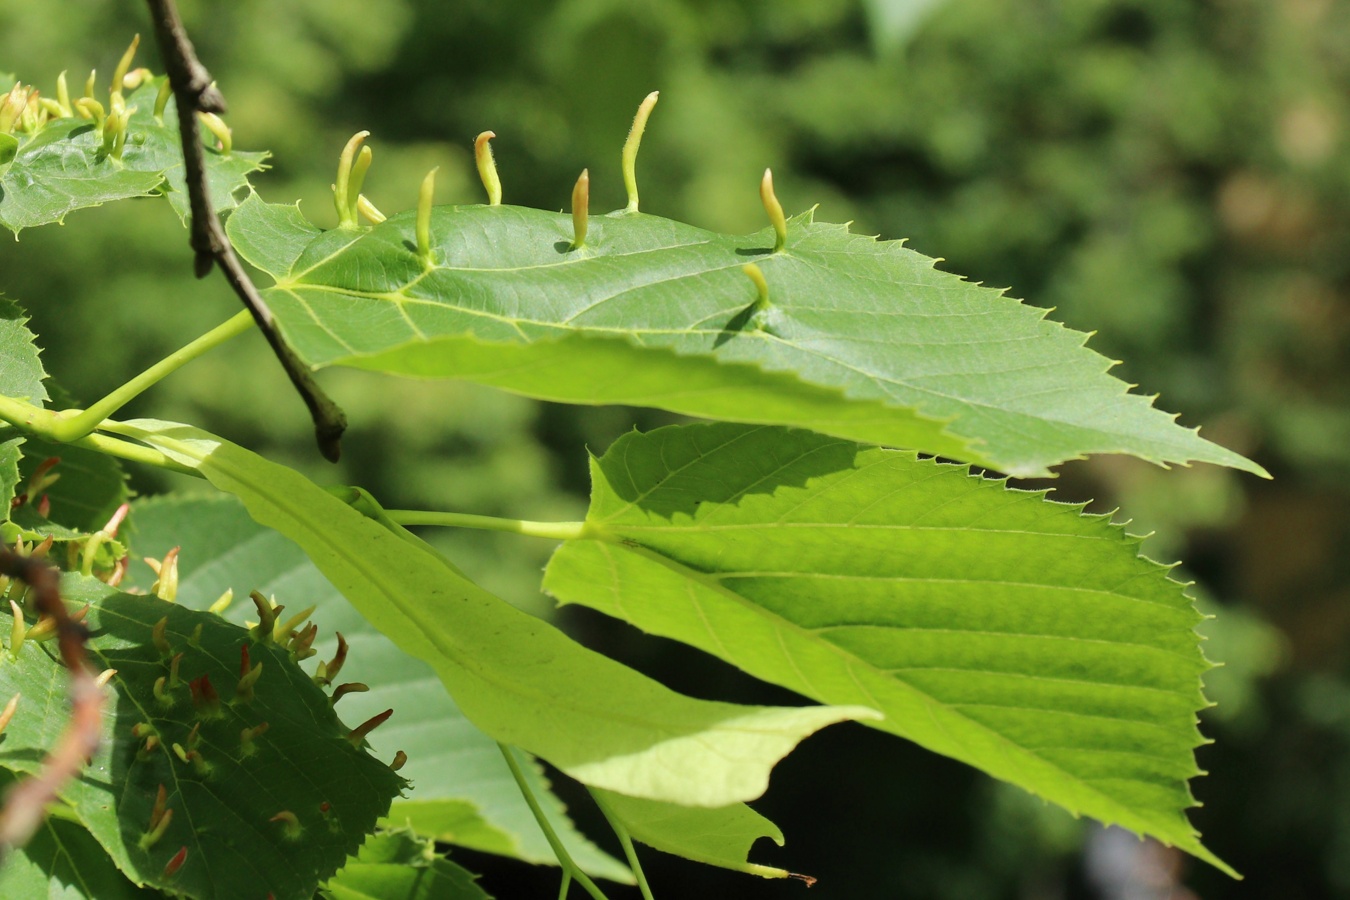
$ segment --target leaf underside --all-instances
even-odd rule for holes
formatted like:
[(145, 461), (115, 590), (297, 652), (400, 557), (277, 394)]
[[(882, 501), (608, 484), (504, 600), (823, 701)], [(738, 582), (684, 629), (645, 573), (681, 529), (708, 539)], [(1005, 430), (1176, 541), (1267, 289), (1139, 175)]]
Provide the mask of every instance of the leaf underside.
[(712, 653), (755, 675), (825, 703), (870, 705), (887, 716), (870, 724), (985, 770), (1067, 808), (1174, 844), (1229, 871), (1200, 844), (1183, 811), (1194, 804), (1186, 780), (1199, 773), (1194, 760), (1204, 661), (1194, 629), (1201, 617), (1166, 568), (1139, 556), (1139, 541), (1105, 518), (970, 474), (966, 468), (796, 430), (724, 424), (676, 427), (624, 437), (592, 465), (593, 493), (588, 526), (599, 539), (567, 541), (546, 568), (545, 588), (562, 602), (583, 604)]
[(429, 663), (467, 718), (495, 739), (538, 755), (584, 783), (635, 796), (713, 808), (758, 797), (765, 790), (770, 769), (803, 738), (829, 723), (878, 715), (866, 706), (763, 707), (695, 700), (676, 693), (609, 658), (584, 648), (550, 625), (520, 611), (464, 578), (439, 556), (368, 518), (295, 472), (190, 426), (144, 420), (118, 424), (117, 432), (139, 440), (205, 476), (215, 487), (240, 497), (253, 519), (293, 539), (348, 601), (404, 651)]
[[(165, 194), (181, 220), (186, 221), (189, 213), (175, 103), (171, 98), (161, 122), (152, 113), (162, 76), (148, 79), (125, 97), (128, 107), (137, 107), (128, 124), (128, 139), (121, 161), (112, 158), (102, 151), (103, 137), (92, 120), (77, 117), (54, 119), (35, 134), (18, 134), (17, 153), (7, 169), (0, 170), (0, 225), (18, 234), (22, 229), (62, 221), (70, 212), (118, 200)], [(209, 192), (213, 205), (219, 211), (233, 209), (249, 175), (262, 169), (268, 153), (233, 150), (229, 155), (208, 144), (204, 152)]]
[[(435, 839), (540, 864), (557, 864), (495, 743), (468, 722), (447, 694), (429, 665), (408, 655), (361, 617), (293, 542), (253, 521), (235, 497), (157, 497), (135, 502), (130, 521), (136, 525), (135, 555), (159, 558), (172, 547), (180, 546), (178, 604), (204, 609), (230, 588), (236, 600), (222, 615), (238, 624), (256, 615), (246, 596), (253, 589), (292, 607), (315, 605), (314, 620), (323, 623), (323, 637), (315, 642), (316, 660), (332, 660), (336, 649), (335, 631), (343, 635), (351, 648), (339, 680), (369, 685), (370, 691), (345, 695), (339, 708), (346, 719), (359, 722), (391, 707), (395, 715), (368, 738), (377, 757), (390, 760), (398, 749), (406, 752), (409, 760), (399, 773), (414, 784), (408, 797), (394, 800), (388, 819)], [(529, 760), (524, 767), (536, 795), (576, 861), (590, 874), (620, 881), (632, 880), (627, 867), (597, 848), (575, 829), (536, 764)], [(147, 588), (154, 577), (148, 567), (135, 566), (127, 583)]]
[[(268, 205), (252, 194), (229, 219), (230, 236), (242, 255), (277, 280), (267, 299), (292, 344), (313, 366), (343, 364), (424, 377), (457, 377), (555, 401), (655, 406), (714, 419), (800, 426), (860, 441), (917, 449), (1023, 475), (1044, 474), (1050, 465), (1091, 453), (1124, 452), (1160, 463), (1204, 461), (1260, 472), (1254, 463), (1200, 438), (1106, 372), (1110, 361), (1083, 346), (1088, 337), (1045, 318), (1045, 311), (934, 268), (934, 260), (896, 244), (849, 233), (847, 226), (815, 223), (810, 213), (791, 219), (785, 251), (773, 253), (771, 232), (729, 237), (658, 217), (624, 212), (592, 217), (586, 247), (573, 251), (569, 216), (509, 206), (438, 207), (431, 212), (431, 266), (416, 254), (413, 214), (399, 214), (372, 228), (319, 231), (293, 207)], [(757, 289), (741, 268), (755, 262), (768, 282), (768, 306), (756, 311)]]

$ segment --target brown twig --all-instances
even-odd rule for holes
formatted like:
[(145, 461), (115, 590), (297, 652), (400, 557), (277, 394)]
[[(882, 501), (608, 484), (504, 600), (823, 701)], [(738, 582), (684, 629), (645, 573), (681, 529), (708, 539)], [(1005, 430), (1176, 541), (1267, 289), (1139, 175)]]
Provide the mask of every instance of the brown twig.
[(10, 791), (0, 812), (0, 854), (27, 842), (42, 823), (46, 806), (55, 799), (63, 786), (77, 775), (97, 751), (102, 732), (103, 692), (86, 662), (85, 649), (88, 629), (69, 615), (59, 592), (59, 572), (47, 563), (31, 556), (23, 556), (8, 549), (0, 549), (0, 574), (26, 582), (32, 590), (39, 615), (51, 617), (55, 621), (59, 652), (71, 675), (72, 714), (70, 722), (60, 741), (48, 756), (40, 773), (16, 784)]
[(197, 57), (172, 0), (148, 0), (157, 39), (176, 102), (191, 215), (190, 244), (195, 253), (194, 270), (199, 279), (209, 273), (213, 265), (218, 265), (232, 288), (246, 306), (308, 408), (315, 425), (316, 438), (322, 454), (332, 462), (340, 455), (340, 438), (347, 425), (345, 415), (314, 381), (307, 366), (282, 339), (270, 310), (235, 255), (221, 223), (210, 202), (197, 112), (224, 113), (225, 101)]

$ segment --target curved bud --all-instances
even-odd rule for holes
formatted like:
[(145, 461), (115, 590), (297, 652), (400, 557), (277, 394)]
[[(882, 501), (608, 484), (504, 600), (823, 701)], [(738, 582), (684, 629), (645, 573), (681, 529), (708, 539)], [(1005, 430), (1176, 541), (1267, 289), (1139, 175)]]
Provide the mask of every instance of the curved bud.
[(208, 674), (204, 674), (199, 677), (190, 681), (189, 686), (193, 706), (203, 719), (215, 718), (221, 715), (221, 705), (219, 696), (211, 682)]
[(253, 602), (259, 614), (259, 624), (250, 630), (254, 639), (260, 642), (266, 642), (270, 640), (275, 626), (277, 614), (283, 607), (274, 607), (262, 594), (255, 590), (250, 593), (250, 598)]
[(152, 694), (162, 707), (172, 707), (174, 703), (174, 699), (167, 689), (167, 680), (165, 676), (159, 676), (153, 684)]
[(152, 641), (162, 659), (168, 659), (174, 656), (172, 648), (167, 639), (166, 633), (168, 622), (167, 615), (156, 622), (152, 629)]
[(225, 156), (230, 156), (232, 152), (232, 131), (217, 114), (208, 112), (199, 112), (198, 117), (203, 126), (218, 140), (220, 152)]
[(96, 86), (96, 69), (91, 69), (85, 83), (82, 98), (93, 99)]
[(62, 111), (62, 116), (71, 118), (74, 114), (74, 110), (72, 105), (65, 70), (58, 75), (57, 82), (57, 96), (56, 101), (59, 105)]
[(337, 632), (336, 636), (338, 644), (334, 657), (325, 663), (321, 663), (314, 677), (315, 682), (323, 686), (330, 684), (337, 676), (345, 663), (349, 650), (349, 645), (341, 632)]
[(366, 175), (373, 161), (373, 150), (368, 146), (362, 146), (353, 163), (352, 169), (348, 184), (348, 195), (352, 206), (351, 217), (354, 222), (359, 211), (359, 200)]
[(96, 677), (95, 684), (100, 688), (104, 688), (117, 673), (116, 669), (109, 668), (104, 670)]
[(572, 217), (574, 229), (574, 238), (571, 249), (576, 251), (584, 246), (588, 228), (589, 186), (589, 180), (588, 169), (583, 169), (574, 187), (571, 200), (572, 204)]
[(369, 135), (370, 131), (360, 131), (353, 135), (344, 147), (340, 155), (334, 190), (334, 198), (340, 228), (354, 228), (358, 225), (355, 214), (355, 206), (350, 189), (352, 171), (355, 160), (365, 140)]
[(474, 143), (474, 151), (476, 166), (482, 182), (487, 192), (489, 205), (494, 206), (501, 204), (502, 194), (501, 182), (496, 169), (494, 156), (489, 141), (497, 136), (491, 131), (484, 131), (477, 136)]
[(152, 824), (149, 831), (142, 835), (138, 841), (138, 845), (142, 851), (151, 849), (164, 835), (173, 819), (173, 809), (165, 809), (157, 818), (152, 815)]
[(242, 729), (240, 737), (241, 756), (246, 757), (250, 756), (257, 752), (256, 739), (266, 732), (270, 727), (268, 722), (265, 721), (256, 726)]
[(417, 252), (424, 265), (428, 267), (433, 266), (430, 227), (435, 185), (435, 177), (439, 167), (435, 167), (425, 176), (420, 187), (416, 223), (416, 240)]
[(288, 619), (283, 623), (279, 621), (274, 625), (273, 634), (273, 640), (280, 644), (289, 641), (294, 633), (296, 628), (304, 623), (313, 613), (317, 607), (315, 605), (311, 605)]
[(294, 813), (288, 810), (283, 810), (269, 819), (269, 822), (280, 823), (282, 827), (282, 834), (288, 840), (297, 840), (303, 835), (303, 828)]
[(766, 168), (760, 186), (760, 197), (776, 234), (774, 252), (781, 252), (785, 246), (787, 238), (787, 228), (785, 215), (774, 191), (771, 170)]
[(357, 211), (373, 224), (378, 224), (383, 222), (388, 218), (363, 194), (359, 194), (357, 200)]
[(391, 717), (393, 713), (392, 707), (372, 717), (349, 732), (347, 738), (354, 746), (359, 747), (368, 734)]
[(757, 296), (753, 307), (756, 311), (769, 307), (769, 291), (767, 283), (762, 271), (757, 264), (750, 263), (743, 266), (742, 270), (756, 286)]
[(14, 716), (21, 697), (21, 693), (17, 693), (8, 701), (0, 715), (0, 734), (4, 731)]
[(10, 605), (13, 616), (13, 621), (11, 630), (9, 650), (11, 657), (17, 659), (27, 635), (28, 629), (22, 611), (16, 602), (10, 599)]
[(186, 861), (188, 850), (187, 846), (182, 846), (180, 850), (173, 856), (165, 866), (162, 875), (165, 880), (169, 879), (176, 875)]
[(75, 110), (81, 117), (92, 120), (100, 130), (103, 126), (106, 113), (102, 104), (91, 97), (82, 97), (75, 101)]
[(361, 693), (370, 691), (369, 686), (364, 683), (356, 682), (351, 682), (338, 685), (335, 689), (330, 701), (330, 705), (335, 705), (344, 696), (349, 693)]
[(232, 603), (234, 596), (233, 588), (229, 588), (208, 607), (208, 611), (217, 615), (222, 615)]
[[(158, 577), (151, 587), (151, 592), (165, 601), (171, 602), (175, 601), (179, 583), (178, 568), (178, 558), (180, 547), (174, 547), (168, 551), (158, 565), (152, 565)], [(107, 532), (99, 532), (105, 536)]]
[(176, 688), (182, 683), (180, 677), (179, 673), (181, 662), (184, 656), (184, 652), (179, 652), (170, 660), (170, 670), (168, 678), (168, 687), (171, 689)]
[(408, 757), (404, 751), (400, 750), (397, 751), (393, 760), (391, 761), (390, 766), (391, 770), (397, 772), (406, 764)]
[(136, 33), (129, 46), (119, 61), (114, 71), (110, 87), (111, 94), (120, 96), (124, 88), (124, 82), (129, 71), (140, 41), (140, 35)]
[(166, 74), (159, 88), (154, 105), (153, 114), (157, 123), (163, 125), (163, 118), (168, 101), (172, 95), (172, 86), (169, 78)]
[(639, 201), (635, 169), (637, 156), (648, 119), (658, 99), (659, 91), (653, 91), (647, 95), (639, 106), (622, 151), (622, 171), (628, 200), (626, 208), (627, 212), (637, 212), (639, 208)]

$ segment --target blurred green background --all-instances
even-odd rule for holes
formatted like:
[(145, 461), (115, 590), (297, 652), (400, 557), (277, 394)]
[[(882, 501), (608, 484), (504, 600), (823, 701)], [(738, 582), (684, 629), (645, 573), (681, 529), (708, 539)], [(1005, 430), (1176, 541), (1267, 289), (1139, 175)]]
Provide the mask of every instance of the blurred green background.
[[(759, 808), (785, 828), (788, 848), (763, 847), (760, 858), (822, 878), (811, 897), (894, 898), (1310, 898), (1350, 896), (1350, 149), (1350, 3), (1337, 0), (510, 0), (182, 0), (200, 54), (229, 99), (236, 146), (273, 150), (275, 167), (256, 182), (267, 200), (295, 200), (322, 225), (335, 222), (328, 188), (341, 144), (357, 129), (371, 129), (376, 161), (366, 191), (386, 213), (410, 207), (425, 170), (440, 165), (440, 202), (478, 202), (469, 145), (477, 132), (492, 129), (507, 202), (560, 210), (581, 167), (591, 168), (593, 209), (622, 205), (619, 148), (639, 99), (662, 90), (638, 163), (644, 210), (725, 231), (761, 228), (757, 175), (771, 165), (784, 206), (910, 243), (954, 272), (1003, 287), (1095, 336), (1092, 346), (1122, 363), (1115, 371), (1216, 440), (1257, 459), (1276, 476), (1270, 483), (1208, 467), (1167, 471), (1127, 458), (1100, 458), (1063, 466), (1058, 497), (1122, 511), (1156, 558), (1181, 559), (1210, 621), (1211, 697), (1195, 820), (1213, 850), (1248, 876), (1244, 882), (1092, 826), (949, 761), (853, 725), (827, 730), (783, 763)], [(337, 371), (322, 376), (353, 422), (337, 469), (319, 463), (303, 409), (255, 334), (177, 374), (129, 411), (195, 422), (329, 481), (360, 481), (388, 504), (539, 518), (576, 518), (584, 508), (586, 446), (599, 451), (623, 431), (669, 420), (646, 410), (560, 408), (461, 385), (419, 383)], [(193, 280), (185, 235), (165, 203), (136, 202), (71, 215), (69, 222), (0, 241), (0, 288), (30, 309), (51, 370), (77, 395), (90, 400), (236, 309), (220, 279)], [(144, 6), (132, 0), (0, 0), (0, 66), (49, 91), (59, 70), (109, 72), (133, 33), (149, 33)], [(571, 610), (563, 623), (584, 639), (687, 692), (749, 701), (778, 696), (699, 654)], [(535, 588), (550, 546), (507, 536), (439, 533), (433, 536), (487, 586), (541, 615), (550, 607)], [(649, 857), (658, 897), (791, 897), (803, 889)], [(551, 873), (457, 853), (499, 898), (554, 896)], [(139, 490), (165, 489), (158, 472), (134, 472)], [(583, 798), (573, 796), (577, 817), (593, 823)]]

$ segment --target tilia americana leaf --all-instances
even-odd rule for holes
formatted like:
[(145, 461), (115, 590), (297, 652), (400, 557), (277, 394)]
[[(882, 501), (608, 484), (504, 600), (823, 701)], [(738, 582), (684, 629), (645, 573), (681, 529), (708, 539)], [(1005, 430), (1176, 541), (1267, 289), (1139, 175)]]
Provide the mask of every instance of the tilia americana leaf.
[(742, 237), (725, 235), (628, 209), (587, 218), (581, 181), (571, 215), (498, 204), (432, 207), (426, 189), (418, 208), (363, 227), (339, 196), (340, 227), (323, 232), (291, 206), (270, 205), (251, 195), (230, 218), (227, 229), (238, 251), (277, 282), (265, 295), (286, 336), (301, 356), (316, 367), (340, 364), (418, 377), (461, 378), (544, 399), (573, 403), (653, 406), (711, 419), (798, 426), (862, 442), (915, 449), (1019, 475), (1042, 475), (1059, 462), (1095, 453), (1128, 453), (1162, 464), (1204, 461), (1264, 474), (1253, 462), (1199, 437), (1107, 372), (1113, 363), (1084, 346), (1088, 336), (1045, 318), (1047, 312), (935, 268), (935, 261), (901, 245), (851, 233), (847, 226), (815, 222), (812, 211), (784, 221), (766, 174), (763, 198), (774, 227)]
[[(173, 98), (167, 93), (167, 75), (156, 76), (145, 69), (129, 70), (139, 38), (134, 40), (105, 90), (98, 88), (92, 74), (82, 96), (74, 96), (62, 72), (54, 91), (40, 91), (30, 84), (14, 83), (7, 93), (0, 96), (0, 225), (18, 235), (22, 229), (62, 221), (71, 212), (117, 200), (165, 194), (179, 218), (186, 221), (189, 213), (180, 140)], [(228, 127), (216, 117), (203, 119), (207, 145), (204, 154), (210, 199), (217, 210), (233, 209), (249, 175), (262, 169), (268, 154), (234, 149)]]
[[(278, 900), (305, 900), (355, 852), (406, 783), (387, 764), (363, 750), (363, 727), (347, 728), (337, 717), (329, 697), (296, 663), (307, 630), (247, 629), (155, 597), (121, 593), (94, 579), (67, 575), (61, 589), (71, 603), (87, 604), (88, 654), (108, 683), (104, 740), (82, 775), (61, 790), (62, 814), (79, 822), (130, 881), (200, 900), (273, 896)], [(34, 774), (66, 725), (67, 678), (51, 643), (40, 643), (31, 614), (16, 623), (10, 610), (0, 612), (0, 631), (9, 636), (0, 668), (0, 697), (21, 696), (0, 743), (0, 768), (19, 775)]]
[(866, 723), (982, 769), (1067, 808), (1172, 844), (1231, 872), (1200, 843), (1184, 812), (1193, 804), (1187, 781), (1200, 773), (1194, 758), (1205, 661), (1194, 629), (1202, 618), (1167, 568), (1140, 556), (1139, 541), (1106, 518), (971, 474), (968, 468), (792, 429), (718, 424), (674, 427), (624, 437), (592, 464), (593, 495), (581, 538), (565, 542), (548, 565), (544, 587), (563, 602), (589, 605), (649, 632), (697, 646), (755, 675), (827, 704), (869, 704), (887, 715)]

